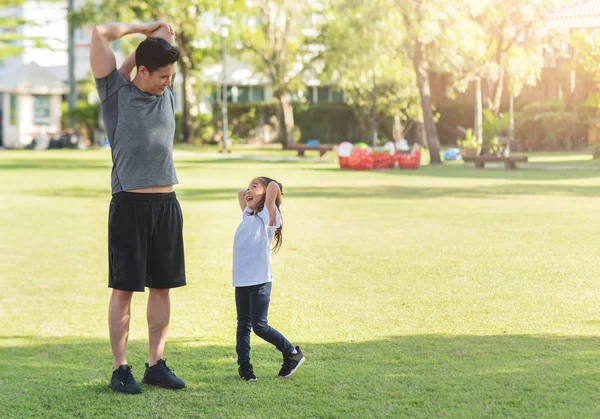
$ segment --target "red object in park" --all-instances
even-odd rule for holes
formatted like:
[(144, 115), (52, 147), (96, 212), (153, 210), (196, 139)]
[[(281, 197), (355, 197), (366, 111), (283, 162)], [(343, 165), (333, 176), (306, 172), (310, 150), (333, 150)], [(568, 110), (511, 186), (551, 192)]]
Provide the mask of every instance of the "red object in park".
[(380, 149), (374, 152), (374, 162), (373, 169), (386, 169), (393, 168), (395, 164), (394, 159), (389, 150)]
[(420, 148), (415, 147), (410, 153), (398, 153), (396, 156), (397, 161), (400, 169), (416, 169), (420, 167), (421, 156), (421, 152)]
[(340, 168), (343, 169), (350, 169), (350, 159), (351, 158), (347, 157), (338, 156), (339, 164)]
[(354, 148), (351, 153), (349, 160), (349, 165), (352, 170), (370, 170), (373, 168), (374, 160), (374, 153), (366, 144), (362, 143), (358, 143)]

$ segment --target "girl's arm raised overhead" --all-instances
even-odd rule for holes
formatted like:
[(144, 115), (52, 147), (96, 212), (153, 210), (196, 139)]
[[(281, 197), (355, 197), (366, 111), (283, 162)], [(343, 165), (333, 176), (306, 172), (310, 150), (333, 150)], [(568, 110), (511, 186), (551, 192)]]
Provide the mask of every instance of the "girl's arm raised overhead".
[(268, 184), (267, 189), (265, 201), (265, 205), (268, 211), (269, 215), (269, 226), (274, 226), (276, 218), (276, 201), (281, 199), (281, 190), (277, 182), (273, 181)]
[(238, 202), (243, 212), (247, 206), (245, 196), (247, 189), (243, 189), (245, 190), (240, 190), (238, 193)]

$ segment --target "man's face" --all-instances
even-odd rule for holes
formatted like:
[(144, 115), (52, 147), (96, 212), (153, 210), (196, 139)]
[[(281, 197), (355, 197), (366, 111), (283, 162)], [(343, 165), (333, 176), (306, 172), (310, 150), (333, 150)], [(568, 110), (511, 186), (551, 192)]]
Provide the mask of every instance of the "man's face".
[(142, 65), (139, 70), (144, 91), (157, 96), (163, 95), (165, 91), (171, 84), (172, 78), (176, 72), (176, 64), (174, 63), (160, 68), (151, 73)]

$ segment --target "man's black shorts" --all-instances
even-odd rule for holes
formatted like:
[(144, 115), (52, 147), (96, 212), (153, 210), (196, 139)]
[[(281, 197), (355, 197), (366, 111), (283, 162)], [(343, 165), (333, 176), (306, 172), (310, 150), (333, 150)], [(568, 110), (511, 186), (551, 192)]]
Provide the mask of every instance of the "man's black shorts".
[(140, 193), (121, 192), (113, 195), (110, 205), (108, 242), (109, 246), (109, 287), (125, 291), (144, 291), (146, 287), (164, 289), (186, 286), (183, 237), (183, 217), (175, 192), (150, 194)]

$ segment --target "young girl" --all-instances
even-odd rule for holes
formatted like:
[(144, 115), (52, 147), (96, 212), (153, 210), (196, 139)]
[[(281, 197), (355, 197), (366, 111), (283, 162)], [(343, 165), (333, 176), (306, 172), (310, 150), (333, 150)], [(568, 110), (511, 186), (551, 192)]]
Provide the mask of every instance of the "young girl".
[(235, 234), (233, 250), (233, 284), (235, 291), (237, 314), (237, 326), (236, 349), (238, 357), (238, 371), (241, 378), (246, 381), (257, 381), (250, 360), (250, 335), (251, 329), (260, 337), (275, 346), (283, 355), (283, 363), (278, 377), (290, 377), (306, 359), (298, 346), (294, 347), (286, 338), (268, 324), (267, 317), (272, 284), (271, 261), (271, 243), (275, 237), (273, 249), (275, 253), (282, 245), (282, 232), (281, 215), (279, 209), (282, 199), (282, 185), (267, 177), (258, 177), (251, 181), (248, 188), (238, 193), (238, 200), (243, 213), (243, 218)]

